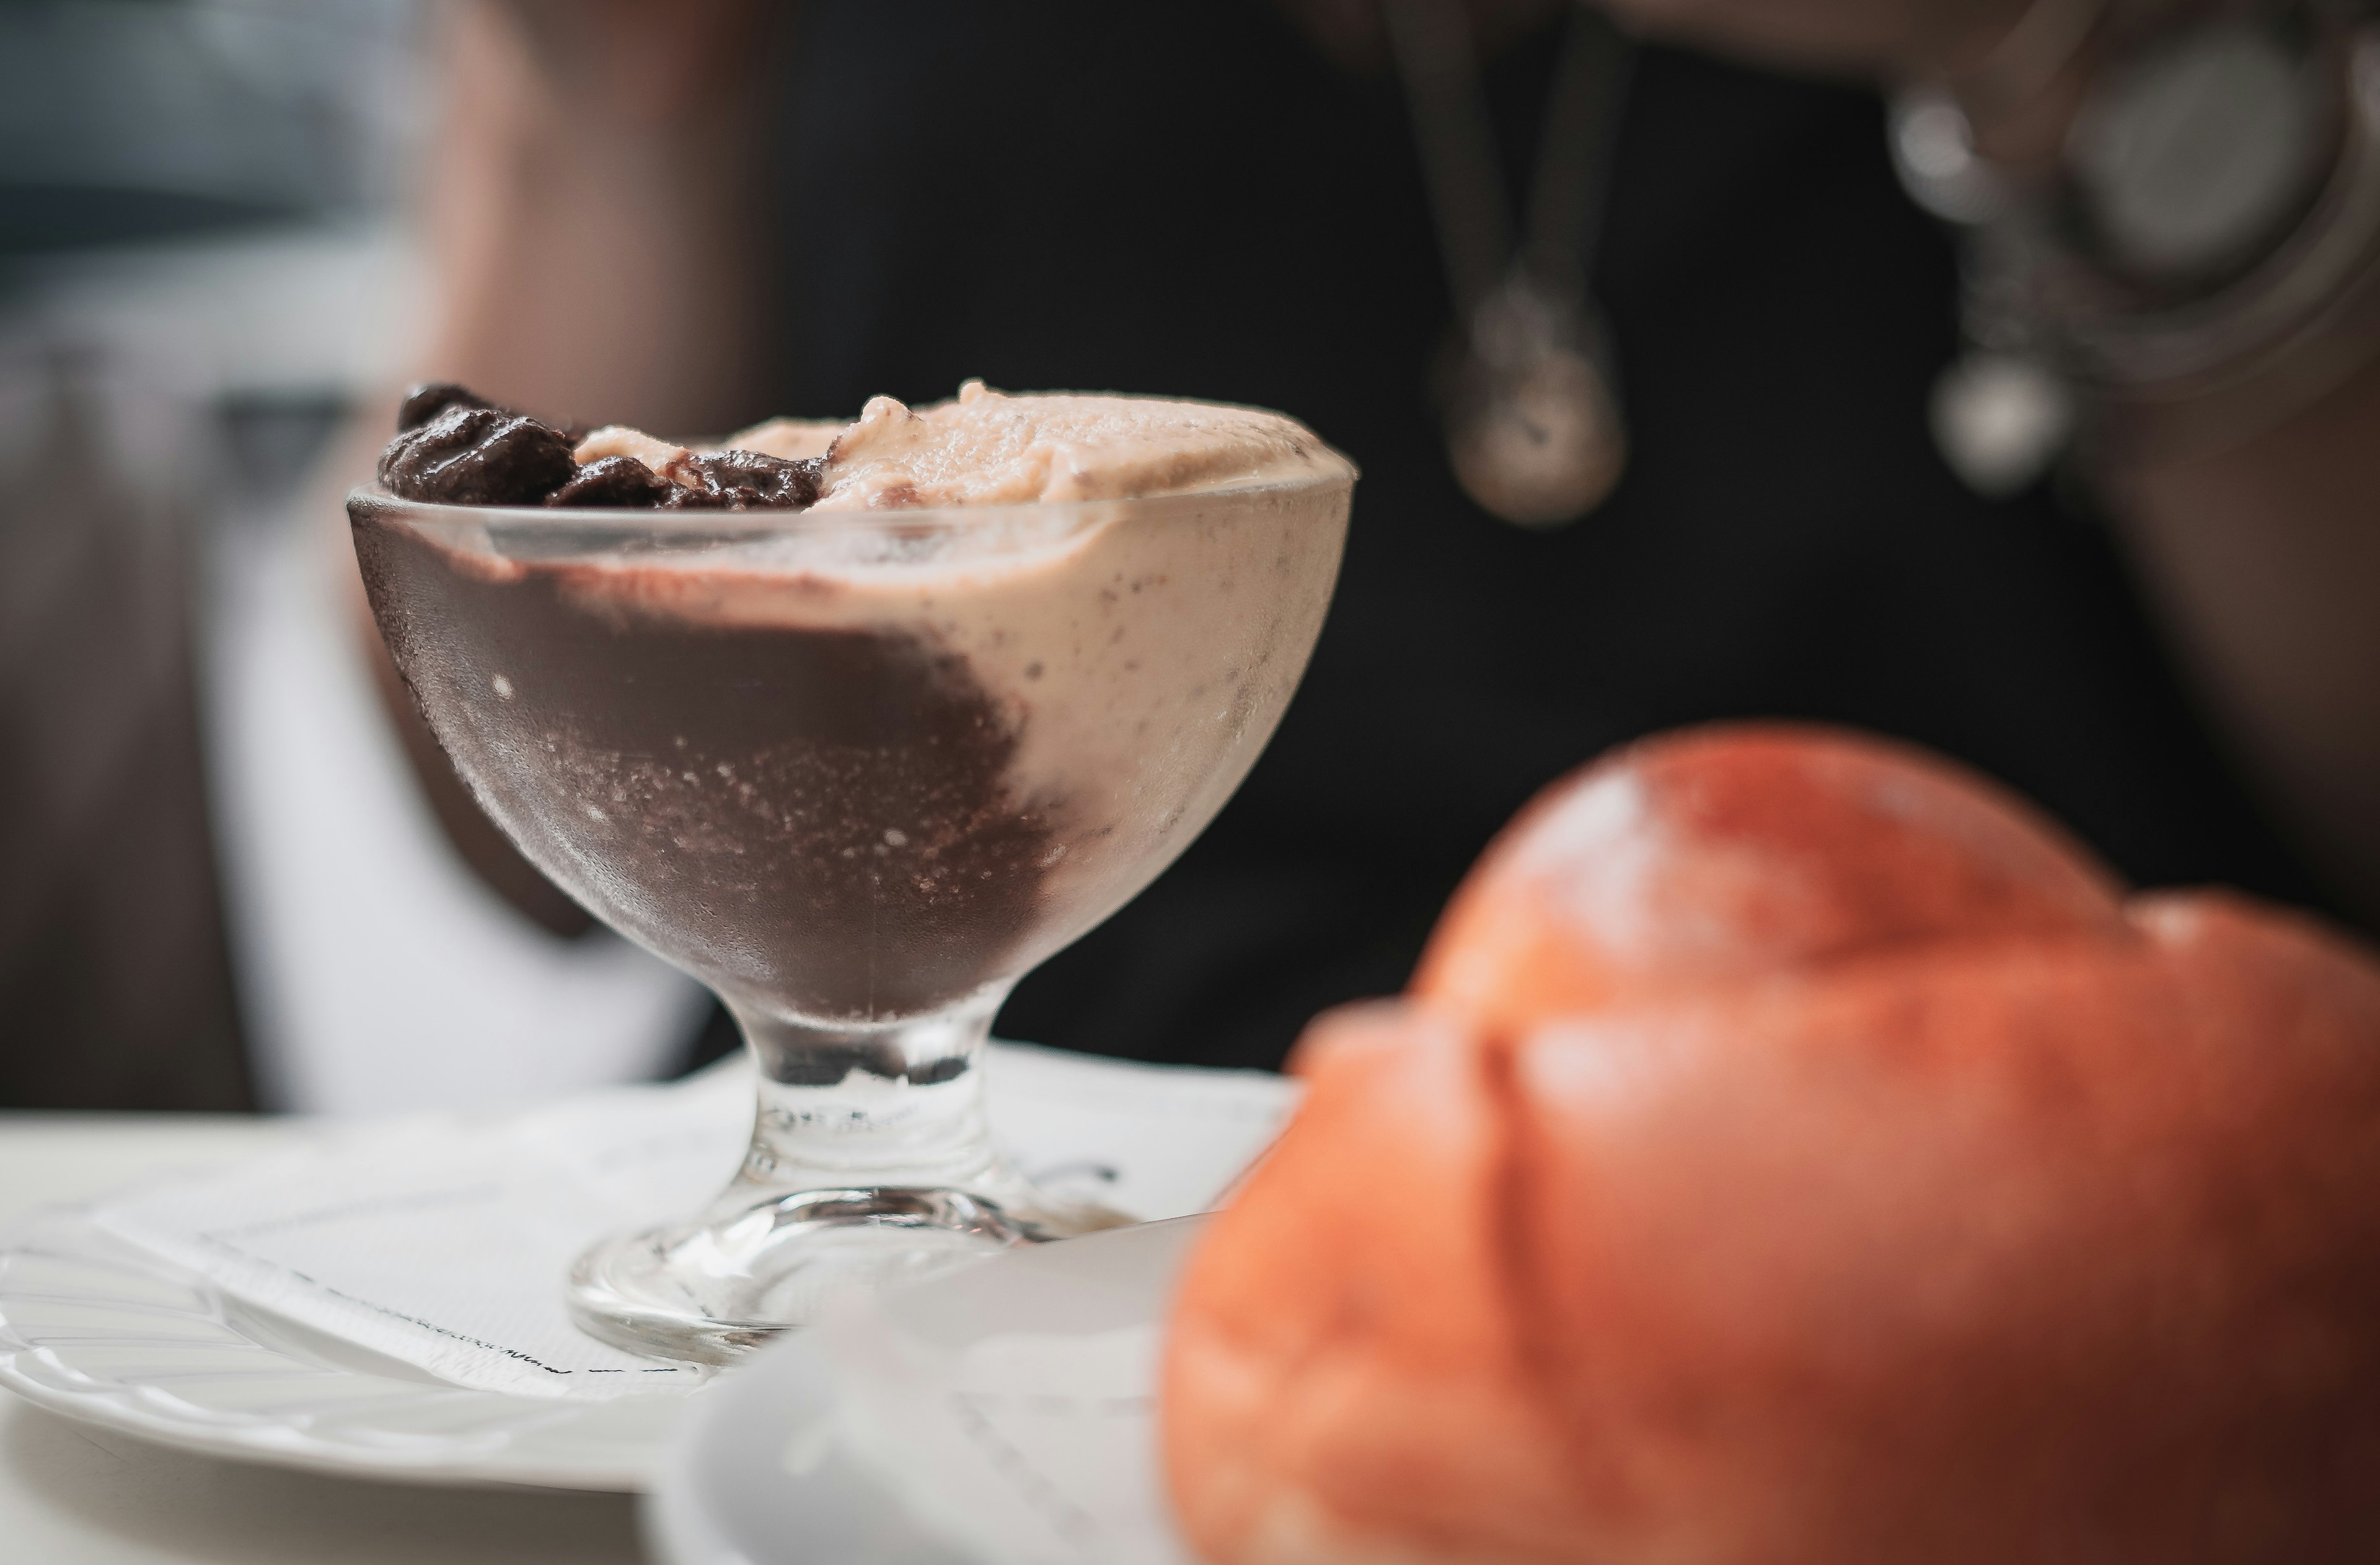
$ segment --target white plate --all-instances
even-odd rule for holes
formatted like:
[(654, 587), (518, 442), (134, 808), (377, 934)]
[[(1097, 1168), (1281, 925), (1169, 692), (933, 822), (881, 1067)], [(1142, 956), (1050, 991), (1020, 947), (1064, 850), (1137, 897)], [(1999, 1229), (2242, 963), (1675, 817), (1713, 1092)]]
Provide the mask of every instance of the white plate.
[[(981, 1555), (953, 1541), (950, 1516), (937, 1529), (909, 1510), (878, 1465), (832, 1437), (840, 1399), (868, 1372), (829, 1357), (852, 1346), (831, 1327), (772, 1347), (705, 1393), (665, 1458), (643, 1512), (650, 1547), (668, 1565), (980, 1565)], [(1193, 1217), (1101, 1233), (1053, 1245), (1014, 1251), (885, 1296), (872, 1309), (902, 1339), (953, 1356), (993, 1337), (1100, 1340), (1160, 1324), (1179, 1264), (1207, 1219)], [(1118, 1465), (1151, 1475), (1156, 1472), (1152, 1385), (1108, 1388), (1127, 1390), (1135, 1410), (1101, 1425)], [(929, 1490), (951, 1473), (922, 1449), (910, 1481)], [(1150, 1550), (1145, 1540), (1135, 1558), (1187, 1558), (1168, 1541)], [(1170, 1530), (1153, 1515), (1141, 1515), (1147, 1533), (1170, 1539)], [(1130, 1501), (1142, 1511), (1156, 1510), (1153, 1490)]]
[(197, 1278), (91, 1228), (79, 1207), (42, 1213), (13, 1226), (0, 1242), (0, 1384), (56, 1413), (206, 1454), (382, 1480), (627, 1492), (641, 1488), (697, 1389), (588, 1403), (515, 1396), (455, 1387), (413, 1367), (235, 1301)]

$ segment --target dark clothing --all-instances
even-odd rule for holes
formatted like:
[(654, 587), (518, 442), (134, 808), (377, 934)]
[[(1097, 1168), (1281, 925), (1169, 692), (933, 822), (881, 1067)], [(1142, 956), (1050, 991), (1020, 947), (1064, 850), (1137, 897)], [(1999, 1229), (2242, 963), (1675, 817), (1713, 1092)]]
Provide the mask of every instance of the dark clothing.
[[(1606, 508), (1570, 529), (1534, 535), (1487, 517), (1453, 486), (1425, 381), (1451, 314), (1398, 87), (1338, 70), (1267, 4), (807, 4), (783, 136), (789, 409), (844, 415), (874, 392), (936, 401), (971, 374), (1008, 389), (1113, 389), (1249, 402), (1294, 413), (1363, 467), (1336, 603), (1301, 693), (1243, 792), (1173, 868), (1131, 906), (1025, 981), (1000, 1023), (1006, 1036), (1148, 1059), (1271, 1064), (1318, 1006), (1400, 987), (1444, 898), (1488, 838), (1536, 788), (1616, 742), (1683, 722), (1754, 714), (1833, 720), (1913, 738), (1969, 761), (2033, 796), (2142, 882), (2222, 880), (2298, 902), (2316, 897), (2216, 757), (2100, 528), (2040, 492), (1996, 504), (1964, 491), (1937, 458), (1924, 423), (1929, 382), (1956, 349), (1949, 244), (1893, 185), (1874, 97), (1646, 50), (1627, 111), (1596, 288), (1612, 317), (1634, 456)], [(1490, 94), (1520, 191), (1555, 53), (1550, 32), (1494, 61)]]
[[(1627, 479), (1602, 512), (1562, 532), (1526, 534), (1480, 514), (1453, 486), (1424, 383), (1451, 315), (1397, 85), (1336, 69), (1266, 0), (1037, 3), (806, 0), (787, 67), (781, 183), (753, 194), (785, 218), (782, 410), (845, 418), (871, 393), (938, 400), (972, 374), (1011, 389), (1097, 388), (1220, 398), (1289, 410), (1364, 467), (1339, 596), (1302, 692), (1240, 796), (1148, 892), (1024, 983), (1000, 1022), (1007, 1036), (1149, 1059), (1271, 1064), (1318, 1007), (1401, 986), (1442, 902), (1487, 839), (1536, 788), (1619, 740), (1710, 717), (1778, 715), (1847, 722), (1932, 744), (2029, 793), (2142, 882), (2222, 880), (2295, 902), (2317, 900), (2212, 751), (2100, 528), (2039, 491), (2002, 505), (1967, 494), (1939, 464), (1923, 425), (1929, 382), (1955, 348), (1950, 249), (1891, 183), (1874, 98), (1647, 50), (1628, 108), (1596, 288), (1612, 317), (1634, 451)], [(207, 847), (176, 552), (98, 491), (55, 495), (29, 481), (0, 512), (0, 1106), (229, 1107), (247, 1101)], [(1519, 190), (1555, 54), (1550, 33), (1499, 55), (1490, 93)]]

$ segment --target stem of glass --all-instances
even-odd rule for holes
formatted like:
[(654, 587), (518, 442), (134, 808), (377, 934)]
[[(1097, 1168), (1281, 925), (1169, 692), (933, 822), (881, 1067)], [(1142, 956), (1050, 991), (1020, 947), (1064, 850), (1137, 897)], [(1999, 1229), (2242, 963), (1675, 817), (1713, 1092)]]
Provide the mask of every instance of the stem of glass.
[(990, 1022), (1008, 988), (1002, 984), (935, 1015), (880, 1027), (834, 1028), (791, 1023), (736, 1008), (735, 1013), (755, 1059), (759, 1098), (753, 1136), (742, 1171), (722, 1202), (747, 1198), (752, 1192), (819, 1190), (843, 1186), (965, 1186), (993, 1175), (999, 1165), (987, 1118), (981, 1063)]
[(1103, 1207), (1048, 1202), (997, 1153), (990, 1133), (981, 1065), (990, 1021), (1009, 986), (1002, 983), (935, 1014), (880, 1026), (822, 1027), (735, 1008), (758, 1068), (758, 1105), (752, 1138), (739, 1173), (698, 1218), (601, 1243), (577, 1262), (566, 1296), (575, 1320), (595, 1336), (637, 1351), (715, 1362), (730, 1362), (783, 1329), (812, 1322), (835, 1292), (917, 1280), (1015, 1244), (1065, 1237), (1124, 1220)]

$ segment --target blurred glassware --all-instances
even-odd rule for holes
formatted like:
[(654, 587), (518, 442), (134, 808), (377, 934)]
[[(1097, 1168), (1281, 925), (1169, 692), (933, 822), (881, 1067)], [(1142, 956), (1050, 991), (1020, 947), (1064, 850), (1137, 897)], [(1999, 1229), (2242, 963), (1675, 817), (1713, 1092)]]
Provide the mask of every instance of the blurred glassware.
[[(1028, 1180), (991, 1139), (980, 1065), (992, 1015), (1021, 977), (1136, 897), (1206, 826), (1247, 775), (1305, 672), (1338, 574), (1355, 470), (1333, 453), (1302, 451), (1298, 472), (1149, 496), (905, 509), (689, 511), (430, 503), (358, 487), (347, 506), (373, 610), (397, 668), (476, 798), (528, 859), (597, 916), (710, 987), (735, 1017), (758, 1068), (758, 1111), (742, 1170), (702, 1212), (597, 1245), (574, 1268), (567, 1299), (582, 1329), (628, 1350), (724, 1364), (818, 1315), (836, 1291), (922, 1277), (1012, 1244), (1069, 1237), (1125, 1219)], [(1138, 597), (1110, 635), (1087, 635), (1128, 580)]]

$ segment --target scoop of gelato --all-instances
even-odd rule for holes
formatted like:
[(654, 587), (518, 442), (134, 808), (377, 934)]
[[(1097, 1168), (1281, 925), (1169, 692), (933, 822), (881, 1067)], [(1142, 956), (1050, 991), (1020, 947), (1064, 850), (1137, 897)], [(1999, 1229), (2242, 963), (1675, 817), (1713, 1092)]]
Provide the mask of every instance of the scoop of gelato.
[(1193, 402), (1088, 394), (1006, 395), (969, 381), (953, 401), (916, 411), (887, 396), (871, 399), (857, 420), (835, 434), (826, 453), (821, 508), (1023, 503), (1148, 496), (1301, 477), (1319, 466), (1344, 466), (1302, 426), (1281, 415), (1256, 409)]

